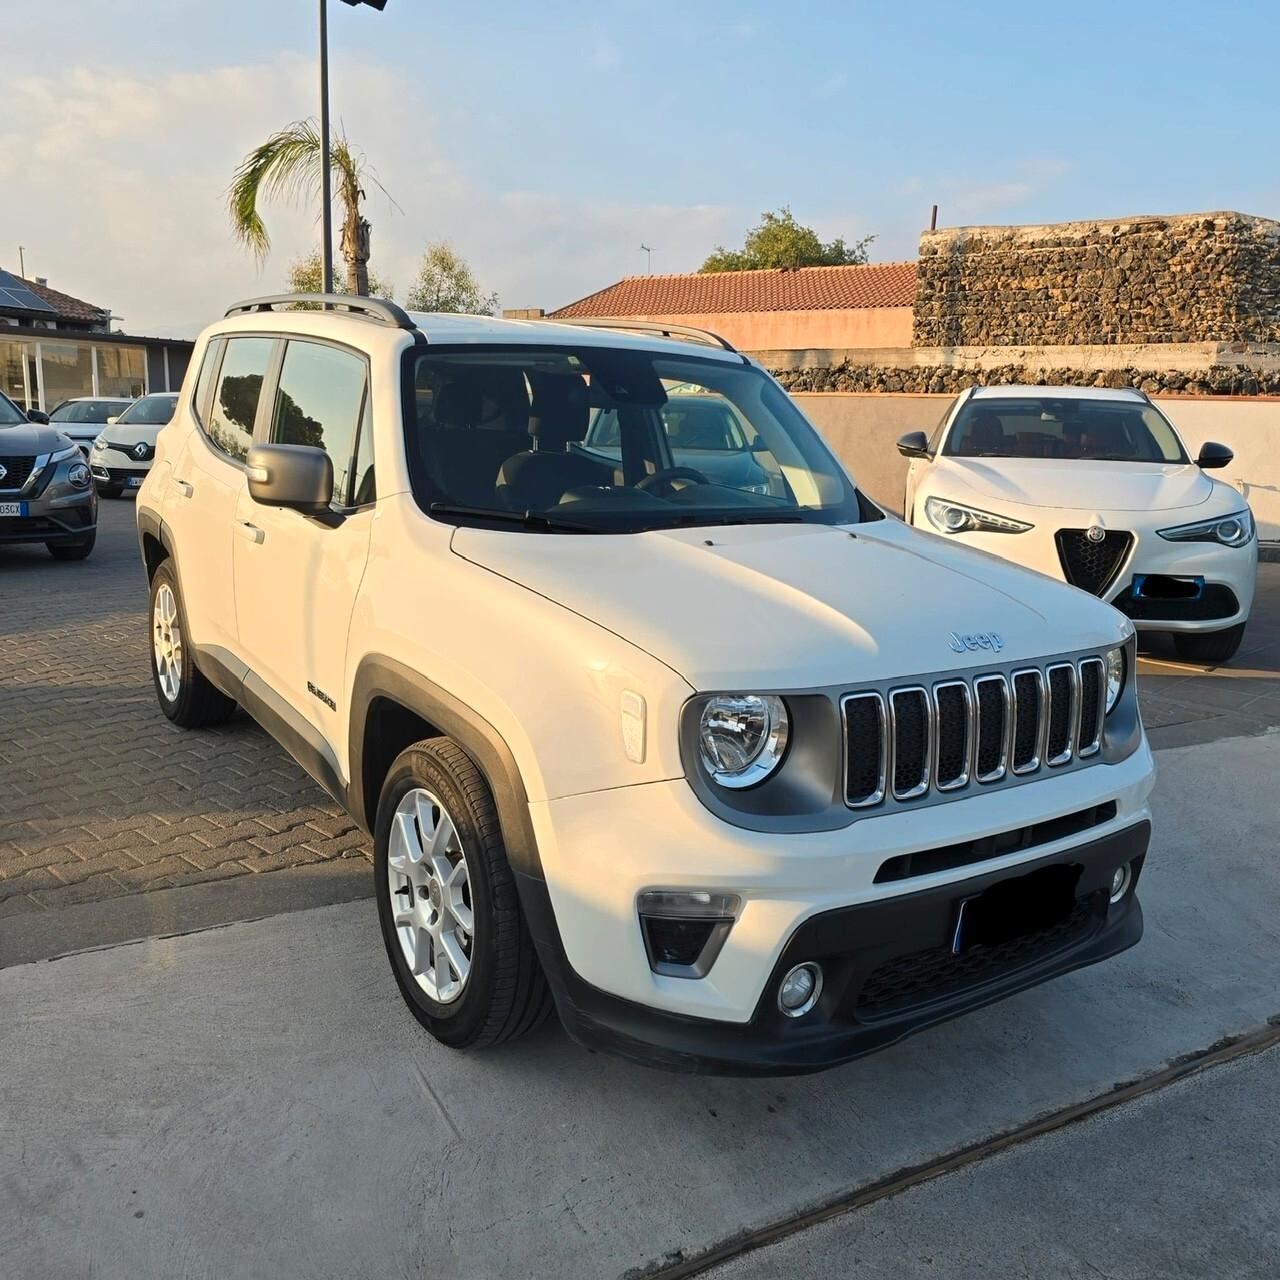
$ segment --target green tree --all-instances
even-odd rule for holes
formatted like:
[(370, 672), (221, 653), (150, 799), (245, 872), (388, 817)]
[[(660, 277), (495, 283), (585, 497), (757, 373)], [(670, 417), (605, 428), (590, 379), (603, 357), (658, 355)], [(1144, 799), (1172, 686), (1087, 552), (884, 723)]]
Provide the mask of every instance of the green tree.
[[(319, 201), (321, 186), (321, 141), (316, 123), (309, 119), (295, 122), (271, 136), (246, 156), (235, 172), (226, 197), (234, 235), (263, 259), (270, 248), (270, 240), (258, 208), (259, 200), (281, 198), (295, 202), (303, 197)], [(364, 155), (352, 148), (343, 134), (335, 134), (331, 143), (331, 177), (333, 192), (342, 215), (340, 250), (346, 264), (346, 293), (365, 296), (369, 293), (370, 224), (361, 211), (366, 179), (377, 181), (369, 171)]]
[[(312, 251), (293, 260), (288, 268), (288, 291), (296, 293), (317, 293), (322, 291), (322, 264), (319, 250)], [(390, 300), (394, 299), (394, 285), (380, 280), (370, 267), (368, 274), (368, 296), (380, 297)], [(349, 292), (336, 283), (334, 288), (339, 292)]]
[(717, 246), (700, 268), (700, 272), (719, 272), (757, 269), (862, 264), (868, 261), (868, 247), (875, 237), (870, 234), (848, 245), (841, 237), (824, 244), (814, 230), (797, 222), (788, 206), (784, 206), (777, 212), (764, 212), (760, 223), (748, 233), (743, 249), (737, 250)]
[(405, 305), (410, 311), (441, 312), (492, 315), (497, 312), (499, 300), (496, 293), (485, 294), (465, 260), (446, 242), (442, 241), (429, 246), (423, 255), (417, 275), (406, 296)]

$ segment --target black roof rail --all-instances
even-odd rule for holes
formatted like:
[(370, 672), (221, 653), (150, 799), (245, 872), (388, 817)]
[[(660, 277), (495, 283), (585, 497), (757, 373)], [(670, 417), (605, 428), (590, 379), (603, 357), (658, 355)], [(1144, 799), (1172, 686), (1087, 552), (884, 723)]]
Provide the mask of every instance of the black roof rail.
[(731, 353), (740, 354), (725, 338), (711, 331), (697, 327), (658, 321), (565, 316), (561, 317), (544, 317), (543, 322), (646, 333), (667, 337), (681, 338), (720, 348)]
[(260, 297), (234, 304), (225, 313), (226, 317), (242, 313), (266, 312), (304, 304), (318, 305), (322, 309), (341, 309), (366, 317), (379, 323), (410, 331), (418, 327), (408, 313), (395, 303), (386, 299), (339, 294), (307, 293), (294, 293)]

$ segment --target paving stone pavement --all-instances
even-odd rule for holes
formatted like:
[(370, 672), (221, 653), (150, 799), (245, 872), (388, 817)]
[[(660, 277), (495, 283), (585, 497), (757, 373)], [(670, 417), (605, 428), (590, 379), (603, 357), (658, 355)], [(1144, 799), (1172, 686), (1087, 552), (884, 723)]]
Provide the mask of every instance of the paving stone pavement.
[(132, 501), (103, 501), (97, 547), (88, 561), (56, 563), (42, 547), (0, 547), (0, 918), (94, 900), (332, 860), (370, 858), (367, 839), (270, 737), (241, 712), (217, 730), (185, 731), (173, 727), (160, 713), (152, 687), (147, 653), (146, 584), (137, 549)]

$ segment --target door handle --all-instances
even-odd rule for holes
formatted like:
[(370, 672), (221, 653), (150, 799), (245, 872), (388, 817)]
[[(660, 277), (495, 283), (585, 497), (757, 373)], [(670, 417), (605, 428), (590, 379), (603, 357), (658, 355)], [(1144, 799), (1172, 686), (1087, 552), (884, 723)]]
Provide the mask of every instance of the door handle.
[(185, 498), (190, 498), (193, 494), (194, 490), (192, 485), (185, 481), (180, 479), (175, 479), (175, 487), (177, 488), (179, 495)]
[(265, 535), (262, 529), (247, 522), (242, 522), (237, 525), (238, 533), (254, 544), (260, 544), (264, 541)]

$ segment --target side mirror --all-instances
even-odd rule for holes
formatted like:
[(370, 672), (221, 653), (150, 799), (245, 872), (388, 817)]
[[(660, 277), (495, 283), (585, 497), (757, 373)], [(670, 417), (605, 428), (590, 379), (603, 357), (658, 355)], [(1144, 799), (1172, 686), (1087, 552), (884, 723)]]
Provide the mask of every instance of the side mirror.
[(928, 437), (924, 431), (913, 431), (902, 436), (897, 442), (897, 449), (902, 456), (910, 458), (928, 457)]
[(246, 461), (249, 492), (252, 499), (264, 505), (292, 509), (308, 515), (317, 515), (328, 511), (332, 502), (334, 482), (332, 461), (323, 449), (296, 445), (255, 445), (249, 449)]
[(36, 424), (44, 425), (48, 425), (50, 421), (49, 415), (43, 411), (36, 409), (31, 409), (26, 411), (26, 416), (29, 421)]
[(1215, 442), (1207, 442), (1201, 447), (1197, 460), (1197, 465), (1203, 469), (1217, 469), (1225, 467), (1232, 462), (1234, 455), (1232, 450), (1226, 446)]

